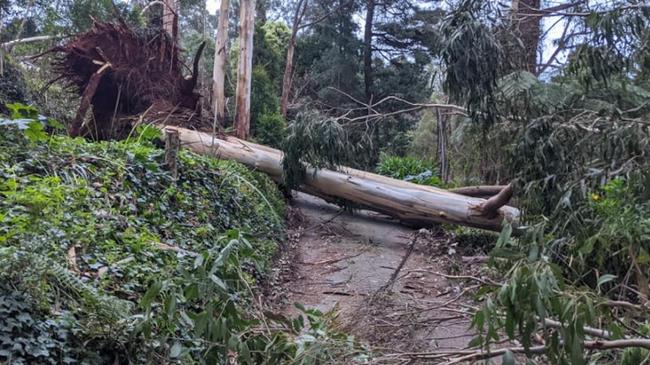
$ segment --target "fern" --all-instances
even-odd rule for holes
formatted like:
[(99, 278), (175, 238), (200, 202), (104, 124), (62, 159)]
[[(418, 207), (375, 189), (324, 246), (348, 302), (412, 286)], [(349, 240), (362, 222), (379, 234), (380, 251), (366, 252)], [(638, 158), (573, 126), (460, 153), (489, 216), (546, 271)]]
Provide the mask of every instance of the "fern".
[(77, 276), (55, 261), (47, 257), (34, 252), (28, 252), (11, 248), (5, 248), (0, 253), (0, 264), (3, 268), (3, 274), (9, 274), (17, 272), (21, 273), (20, 280), (27, 281), (33, 278), (53, 278), (57, 285), (67, 293), (78, 300), (88, 313), (96, 313), (102, 319), (112, 322), (122, 320), (129, 316), (133, 306), (131, 302), (100, 293), (93, 287), (80, 280)]

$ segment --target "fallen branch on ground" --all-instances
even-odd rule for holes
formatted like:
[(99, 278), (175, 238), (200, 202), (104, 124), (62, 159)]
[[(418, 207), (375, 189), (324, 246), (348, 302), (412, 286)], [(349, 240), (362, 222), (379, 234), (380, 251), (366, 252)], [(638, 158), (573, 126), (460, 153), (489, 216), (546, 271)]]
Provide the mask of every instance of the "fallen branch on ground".
[(400, 263), (391, 276), (387, 283), (382, 286), (376, 293), (381, 293), (390, 290), (393, 286), (401, 270), (412, 253), (418, 237), (421, 232), (416, 232), (413, 236), (412, 240), (407, 250)]

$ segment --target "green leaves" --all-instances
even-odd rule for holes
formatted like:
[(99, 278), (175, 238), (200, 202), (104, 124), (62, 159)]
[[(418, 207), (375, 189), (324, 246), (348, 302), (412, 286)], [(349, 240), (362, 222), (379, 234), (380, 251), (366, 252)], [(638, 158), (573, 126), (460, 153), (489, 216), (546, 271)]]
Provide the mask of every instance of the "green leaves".
[(28, 123), (28, 128), (24, 132), (25, 136), (33, 143), (47, 140), (48, 136), (44, 129), (43, 125), (38, 121), (35, 120)]
[(139, 307), (145, 310), (150, 311), (152, 302), (159, 294), (162, 288), (162, 282), (156, 280), (149, 288), (141, 298), (139, 303)]
[(600, 287), (604, 284), (609, 282), (617, 278), (617, 276), (615, 275), (610, 274), (606, 274), (599, 277), (597, 283), (597, 288), (600, 289)]
[(39, 115), (37, 109), (32, 106), (25, 105), (20, 103), (11, 103), (6, 105), (10, 112), (10, 119), (37, 119)]
[(442, 183), (438, 176), (438, 170), (432, 161), (426, 160), (422, 160), (412, 157), (405, 157), (389, 156), (382, 154), (380, 157), (380, 161), (376, 169), (377, 173), (397, 179), (404, 180), (423, 185), (437, 186), (441, 186)]
[[(27, 133), (36, 143), (14, 127), (0, 127), (0, 245), (12, 252), (2, 250), (0, 256), (0, 282), (10, 282), (36, 299), (46, 320), (58, 318), (58, 314), (48, 312), (52, 307), (73, 312), (75, 336), (62, 346), (66, 351), (80, 349), (85, 355), (70, 354), (71, 360), (80, 360), (89, 354), (129, 352), (137, 364), (161, 360), (185, 363), (207, 360), (208, 352), (217, 363), (224, 363), (222, 344), (234, 337), (234, 352), (249, 350), (251, 363), (257, 363), (265, 348), (277, 358), (286, 358), (293, 347), (287, 340), (274, 345), (261, 335), (239, 336), (258, 325), (251, 311), (249, 286), (254, 286), (253, 276), (241, 274), (244, 263), (259, 270), (262, 276), (283, 231), (282, 220), (284, 205), (275, 185), (266, 176), (252, 172), (239, 164), (197, 156), (182, 150), (179, 155), (179, 180), (176, 188), (171, 188), (169, 174), (157, 168), (162, 162), (161, 150), (132, 141), (92, 143), (55, 135), (44, 140), (40, 126), (33, 125)], [(40, 257), (47, 258), (54, 264), (29, 264)], [(58, 360), (64, 357), (48, 348), (51, 358)], [(236, 174), (247, 182), (225, 178)], [(102, 363), (106, 361), (94, 358), (86, 363)]]
[(148, 124), (138, 125), (135, 130), (137, 138), (137, 144), (147, 145), (151, 145), (152, 141), (158, 140), (162, 137), (162, 133), (159, 129), (152, 125)]
[(284, 183), (290, 188), (298, 186), (304, 178), (305, 170), (305, 163), (310, 165), (317, 169), (324, 168), (335, 169), (355, 153), (355, 146), (351, 144), (348, 138), (348, 133), (341, 123), (335, 119), (315, 114), (304, 113), (298, 115), (288, 128), (288, 134), (283, 148), (284, 154), (283, 163)]

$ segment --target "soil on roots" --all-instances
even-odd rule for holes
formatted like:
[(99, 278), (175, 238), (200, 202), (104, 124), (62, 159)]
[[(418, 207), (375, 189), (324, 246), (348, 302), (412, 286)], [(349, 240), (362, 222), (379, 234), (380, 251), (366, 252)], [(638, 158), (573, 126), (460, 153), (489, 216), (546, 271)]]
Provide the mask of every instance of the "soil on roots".
[[(81, 97), (80, 107), (76, 117), (69, 127), (69, 133), (74, 136), (87, 135), (97, 139), (121, 138), (127, 136), (135, 123), (165, 120), (165, 124), (171, 124), (194, 128), (210, 129), (210, 120), (201, 118), (199, 94), (195, 92), (198, 62), (203, 48), (202, 44), (195, 55), (194, 68), (188, 77), (184, 77), (182, 69), (187, 68), (180, 60), (180, 47), (160, 28), (132, 29), (124, 21), (115, 23), (95, 22), (90, 30), (77, 36), (65, 44), (54, 48), (49, 51), (57, 55), (53, 64), (56, 75), (55, 81), (61, 81), (70, 91), (78, 93)], [(92, 107), (91, 118), (86, 118), (86, 112)]]

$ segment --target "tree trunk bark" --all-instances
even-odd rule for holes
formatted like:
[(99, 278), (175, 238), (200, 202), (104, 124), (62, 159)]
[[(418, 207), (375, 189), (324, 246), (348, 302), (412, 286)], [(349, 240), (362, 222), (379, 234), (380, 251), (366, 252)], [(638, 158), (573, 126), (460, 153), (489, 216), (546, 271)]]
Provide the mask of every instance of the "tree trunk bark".
[(228, 54), (227, 47), (228, 38), (229, 0), (221, 0), (215, 48), (213, 71), (213, 110), (217, 123), (223, 126), (225, 119), (225, 79), (226, 65)]
[[(406, 223), (426, 227), (440, 223), (457, 224), (496, 231), (500, 230), (504, 221), (518, 225), (519, 211), (515, 208), (504, 205), (513, 191), (508, 187), (489, 200), (470, 197), (431, 187), (423, 187), (418, 185), (344, 167), (339, 172), (325, 169), (316, 170), (306, 166), (306, 180), (299, 190), (324, 198), (342, 198), (358, 204), (366, 208), (389, 215)], [(230, 137), (223, 139), (214, 137), (208, 134), (176, 127), (165, 127), (178, 130), (182, 143), (196, 153), (214, 156), (218, 158), (237, 161), (254, 169), (265, 173), (278, 182), (282, 182), (282, 155), (281, 151)]]
[[(172, 40), (172, 47), (177, 49), (178, 45), (178, 7), (177, 0), (164, 0), (162, 21), (163, 28)], [(177, 71), (178, 65), (178, 52), (172, 52), (171, 68), (169, 72), (173, 72)]]
[(439, 173), (443, 183), (447, 184), (449, 180), (450, 174), (448, 163), (448, 158), (447, 154), (448, 148), (447, 117), (442, 114), (439, 108), (436, 108), (435, 112), (436, 112), (437, 123), (438, 145)]
[(513, 27), (516, 35), (521, 41), (524, 48), (517, 59), (519, 63), (519, 69), (527, 71), (537, 76), (538, 75), (537, 60), (537, 51), (539, 46), (540, 36), (540, 24), (542, 17), (535, 15), (539, 12), (540, 6), (540, 0), (514, 0), (512, 3)]
[(293, 72), (293, 64), (295, 48), (295, 40), (304, 14), (308, 5), (308, 0), (299, 0), (294, 15), (291, 34), (287, 49), (285, 68), (283, 76), (281, 100), (280, 103), (280, 107), (283, 118), (287, 119), (288, 105), (291, 87)]
[(372, 45), (373, 27), (375, 7), (375, 0), (367, 0), (367, 7), (364, 31), (364, 78), (366, 101), (370, 102), (372, 98), (373, 72), (372, 67)]
[(282, 117), (286, 120), (288, 111), (289, 96), (291, 87), (293, 72), (293, 62), (295, 46), (295, 39), (293, 35), (289, 42), (287, 50), (286, 62), (285, 67), (282, 84), (281, 105), (280, 105)]
[(250, 130), (250, 110), (252, 70), (253, 43), (255, 4), (255, 0), (242, 0), (240, 4), (240, 37), (239, 41), (240, 45), (237, 78), (236, 101), (235, 128), (235, 132), (236, 136), (244, 140), (248, 138)]

